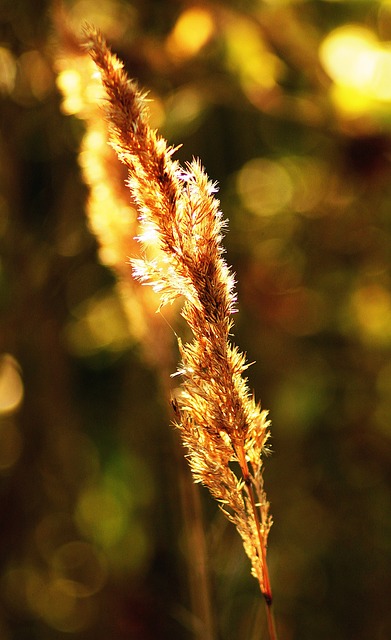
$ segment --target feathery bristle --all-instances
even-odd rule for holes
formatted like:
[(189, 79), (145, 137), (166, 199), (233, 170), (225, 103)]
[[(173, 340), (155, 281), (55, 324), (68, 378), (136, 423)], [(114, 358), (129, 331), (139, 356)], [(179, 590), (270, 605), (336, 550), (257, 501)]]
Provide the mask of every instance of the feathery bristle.
[[(229, 334), (236, 302), (233, 274), (224, 259), (222, 241), (225, 225), (216, 196), (216, 185), (210, 182), (199, 161), (195, 160), (182, 169), (172, 157), (173, 149), (148, 125), (148, 113), (145, 98), (134, 81), (129, 80), (120, 61), (111, 52), (100, 33), (92, 28), (86, 28), (86, 35), (89, 53), (99, 69), (106, 94), (105, 108), (110, 130), (111, 144), (129, 171), (128, 185), (138, 209), (142, 231), (139, 237), (143, 256), (133, 262), (133, 276), (152, 286), (159, 295), (161, 305), (169, 303), (179, 297), (185, 298), (182, 314), (192, 333), (192, 340), (184, 345), (179, 341), (181, 360), (178, 371), (182, 377), (181, 392), (176, 399), (176, 426), (180, 431), (194, 479), (207, 487), (225, 514), (236, 526), (267, 604), (271, 604), (271, 593), (266, 560), (267, 539), (271, 524), (268, 504), (263, 488), (262, 459), (269, 433), (267, 415), (254, 400), (243, 374), (248, 366), (245, 357), (230, 341)], [(159, 250), (153, 258), (149, 257), (151, 235)]]

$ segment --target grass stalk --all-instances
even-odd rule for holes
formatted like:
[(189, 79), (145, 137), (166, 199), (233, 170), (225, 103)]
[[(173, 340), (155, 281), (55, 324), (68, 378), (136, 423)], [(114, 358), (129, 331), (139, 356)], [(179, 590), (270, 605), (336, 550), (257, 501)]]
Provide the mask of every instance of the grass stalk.
[[(175, 151), (149, 124), (146, 97), (124, 71), (123, 64), (110, 50), (101, 34), (93, 28), (86, 28), (86, 47), (99, 71), (106, 96), (105, 110), (109, 124), (111, 145), (128, 170), (128, 186), (139, 213), (141, 258), (132, 261), (134, 277), (153, 288), (160, 296), (160, 307), (181, 298), (185, 301), (181, 312), (191, 332), (191, 339), (185, 343), (178, 339), (181, 360), (177, 373), (181, 380), (180, 390), (173, 401), (176, 427), (180, 433), (194, 480), (207, 487), (225, 515), (236, 527), (251, 563), (251, 572), (258, 581), (266, 604), (269, 640), (277, 640), (272, 608), (272, 595), (266, 554), (268, 534), (272, 523), (263, 484), (263, 457), (266, 452), (269, 429), (267, 414), (254, 399), (243, 374), (249, 366), (245, 357), (231, 341), (232, 315), (236, 310), (235, 280), (223, 257), (222, 240), (226, 224), (219, 209), (216, 190), (197, 159), (182, 168), (172, 157)], [(234, 472), (238, 466), (241, 474)]]

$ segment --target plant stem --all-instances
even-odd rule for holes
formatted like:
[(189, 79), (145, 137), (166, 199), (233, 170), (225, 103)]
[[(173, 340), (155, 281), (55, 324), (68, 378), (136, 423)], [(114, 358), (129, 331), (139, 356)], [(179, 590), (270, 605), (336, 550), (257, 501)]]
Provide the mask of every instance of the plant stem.
[(273, 611), (272, 606), (273, 599), (269, 573), (268, 569), (267, 560), (266, 548), (261, 529), (261, 524), (259, 518), (259, 512), (255, 501), (253, 485), (245, 453), (243, 446), (235, 448), (236, 450), (243, 479), (250, 502), (256, 526), (259, 545), (259, 554), (261, 562), (262, 577), (262, 581), (259, 581), (261, 592), (265, 600), (268, 629), (270, 640), (278, 640)]

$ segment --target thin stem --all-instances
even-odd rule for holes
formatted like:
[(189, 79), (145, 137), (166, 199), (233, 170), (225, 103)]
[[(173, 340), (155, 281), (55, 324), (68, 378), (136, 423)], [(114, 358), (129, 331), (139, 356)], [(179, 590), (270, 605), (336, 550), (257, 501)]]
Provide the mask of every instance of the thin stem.
[(271, 640), (278, 640), (275, 623), (273, 610), (271, 604), (266, 603), (266, 609), (267, 619), (269, 634)]
[(260, 581), (260, 589), (265, 601), (268, 628), (270, 640), (278, 640), (272, 606), (273, 599), (270, 578), (268, 568), (265, 542), (262, 533), (258, 510), (256, 504), (252, 482), (243, 446), (236, 449), (241, 470), (246, 489), (250, 502), (256, 526), (260, 552), (262, 576), (262, 585)]

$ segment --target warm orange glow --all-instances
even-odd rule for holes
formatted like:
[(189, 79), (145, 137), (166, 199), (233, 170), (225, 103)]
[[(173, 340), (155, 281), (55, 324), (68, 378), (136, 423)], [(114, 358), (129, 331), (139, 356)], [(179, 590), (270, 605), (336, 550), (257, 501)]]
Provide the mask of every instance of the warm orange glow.
[(5, 354), (0, 357), (0, 415), (12, 412), (18, 408), (22, 401), (24, 392), (23, 385), (18, 364), (14, 358), (10, 354)]
[(83, 102), (81, 94), (81, 78), (80, 73), (74, 69), (66, 69), (58, 74), (57, 79), (57, 86), (65, 95), (65, 97), (62, 106), (64, 113), (71, 115), (78, 113), (83, 107)]
[(65, 61), (58, 61), (59, 67), (63, 67), (58, 73), (56, 81), (57, 85), (64, 97), (61, 107), (64, 113), (68, 115), (77, 115), (82, 118), (87, 117), (91, 109), (96, 109), (96, 105), (102, 97), (102, 91), (99, 82), (99, 78), (94, 76), (91, 63), (83, 58), (74, 60), (73, 64), (69, 64)]

